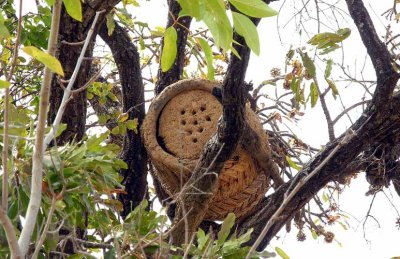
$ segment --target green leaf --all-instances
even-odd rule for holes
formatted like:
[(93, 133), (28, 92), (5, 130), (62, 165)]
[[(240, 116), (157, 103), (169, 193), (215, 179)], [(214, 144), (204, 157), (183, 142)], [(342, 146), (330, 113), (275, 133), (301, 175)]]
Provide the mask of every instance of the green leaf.
[(207, 63), (207, 78), (210, 80), (214, 80), (214, 73), (215, 75), (213, 64), (213, 55), (211, 47), (209, 45), (205, 39), (198, 37), (196, 39), (200, 45), (204, 52), (206, 61)]
[(75, 255), (68, 256), (67, 259), (84, 259), (85, 258), (84, 255), (80, 254), (73, 254)]
[(315, 230), (311, 229), (310, 229), (312, 236), (314, 240), (317, 240), (318, 236), (318, 235)]
[(42, 63), (48, 68), (54, 72), (64, 77), (64, 73), (61, 64), (56, 58), (45, 52), (44, 52), (37, 48), (33, 46), (28, 46), (23, 48), (23, 51), (27, 54), (31, 56), (36, 59)]
[(129, 116), (129, 113), (127, 112), (125, 113), (123, 113), (119, 115), (117, 119), (119, 123), (120, 122), (126, 122), (124, 121), (128, 120)]
[(240, 11), (245, 14), (249, 16), (261, 18), (264, 17), (269, 17), (274, 16), (278, 14), (278, 12), (273, 9), (267, 5), (267, 4), (260, 0), (229, 0), (229, 2), (233, 5)]
[(128, 166), (123, 160), (119, 159), (115, 159), (114, 161), (114, 165), (120, 169), (128, 169)]
[(172, 26), (171, 26), (165, 30), (164, 37), (164, 44), (161, 57), (161, 67), (163, 72), (165, 72), (169, 70), (173, 64), (176, 58), (177, 50), (177, 33), (174, 27)]
[(309, 77), (314, 77), (316, 74), (316, 69), (314, 63), (310, 57), (309, 57), (307, 53), (300, 52), (301, 57), (305, 68), (306, 68), (308, 73), (311, 76)]
[(276, 252), (281, 258), (286, 259), (290, 259), (290, 258), (281, 248), (277, 247), (275, 247), (275, 250)]
[(351, 31), (349, 28), (343, 28), (345, 29), (340, 29), (334, 33), (329, 32), (321, 33), (314, 35), (308, 42), (309, 44), (316, 45), (317, 49), (322, 49), (321, 55), (326, 54), (340, 48), (340, 45), (336, 44), (341, 42), (346, 39), (350, 35)]
[(218, 233), (218, 241), (217, 241), (219, 245), (223, 244), (229, 235), (232, 227), (234, 225), (235, 219), (236, 218), (234, 213), (229, 213), (222, 224), (221, 227), (220, 231)]
[(200, 227), (197, 233), (197, 237), (198, 249), (201, 250), (204, 248), (209, 240), (209, 235), (205, 235), (204, 229), (203, 231)]
[(333, 59), (329, 59), (327, 62), (327, 63), (324, 75), (325, 78), (329, 78), (331, 74), (333, 61), (331, 60)]
[(232, 43), (233, 31), (225, 9), (225, 4), (223, 0), (204, 0), (205, 6), (205, 13), (203, 17), (203, 20), (209, 29), (215, 41), (216, 45), (226, 50), (230, 49)]
[(9, 37), (10, 35), (9, 31), (8, 30), (4, 24), (0, 23), (0, 39)]
[(337, 88), (335, 84), (332, 80), (326, 79), (327, 82), (332, 91), (332, 94), (335, 99), (336, 99), (336, 98), (339, 93)]
[(9, 37), (10, 35), (10, 34), (7, 28), (4, 24), (4, 18), (0, 12), (0, 39)]
[(202, 0), (178, 0), (182, 10), (180, 11), (179, 16), (190, 16), (194, 17), (198, 21), (202, 19), (202, 15), (204, 14), (204, 5)]
[(318, 94), (318, 90), (316, 85), (315, 82), (312, 82), (310, 85), (310, 89), (311, 103), (311, 107), (314, 107), (316, 104), (318, 100), (319, 95)]
[(131, 120), (127, 120), (126, 122), (126, 126), (129, 130), (133, 130), (137, 135), (138, 133), (138, 120), (139, 119), (135, 118)]
[(111, 248), (111, 249), (107, 251), (104, 255), (104, 259), (111, 259), (116, 258), (116, 252), (114, 247)]
[(236, 12), (232, 12), (233, 17), (234, 27), (238, 34), (244, 37), (246, 43), (255, 54), (258, 55), (260, 54), (260, 45), (259, 38), (256, 26), (254, 24), (248, 17), (242, 14)]
[(145, 43), (142, 36), (140, 36), (139, 41), (140, 49), (143, 50), (145, 49)]
[(45, 0), (48, 5), (52, 6), (54, 4), (55, 0)]
[(3, 89), (7, 88), (11, 85), (10, 82), (4, 80), (0, 80), (0, 89)]
[(120, 129), (119, 126), (115, 126), (111, 131), (111, 134), (116, 135), (118, 135), (120, 133)]
[(241, 58), (239, 54), (236, 49), (232, 46), (231, 45), (230, 49), (235, 56), (241, 60)]
[(67, 128), (67, 124), (63, 123), (60, 123), (59, 127), (56, 133), (56, 137), (59, 137), (63, 131)]
[(329, 200), (329, 196), (324, 192), (322, 196), (322, 198), (324, 202), (328, 202)]
[(286, 161), (288, 162), (289, 166), (299, 171), (301, 170), (301, 166), (300, 168), (295, 162), (293, 162), (289, 156), (286, 156)]
[(81, 0), (63, 0), (67, 13), (73, 18), (81, 22), (82, 22), (82, 9)]
[(248, 229), (246, 233), (237, 238), (237, 239), (240, 244), (240, 245), (250, 240), (251, 236), (252, 231), (253, 233), (253, 228), (249, 228), (251, 229)]
[(341, 225), (344, 230), (348, 230), (348, 227), (346, 226), (347, 225), (342, 222), (338, 221), (336, 222), (340, 224), (338, 225)]
[(114, 14), (115, 13), (111, 12), (106, 16), (106, 24), (108, 31), (108, 35), (111, 36), (115, 28), (115, 22), (114, 17), (113, 19)]

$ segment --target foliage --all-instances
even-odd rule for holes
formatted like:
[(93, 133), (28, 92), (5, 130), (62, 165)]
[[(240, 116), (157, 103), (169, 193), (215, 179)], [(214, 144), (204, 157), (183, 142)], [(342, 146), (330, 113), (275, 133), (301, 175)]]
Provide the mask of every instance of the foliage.
[[(42, 187), (43, 197), (31, 244), (37, 243), (48, 219), (50, 223), (50, 229), (45, 235), (45, 242), (40, 248), (40, 257), (48, 257), (67, 241), (66, 236), (60, 235), (59, 228), (74, 234), (77, 228), (86, 230), (85, 239), (76, 242), (83, 251), (69, 258), (82, 258), (91, 254), (103, 254), (104, 258), (140, 258), (144, 256), (162, 257), (167, 254), (174, 258), (183, 258), (183, 254), (195, 258), (244, 258), (251, 249), (243, 245), (250, 240), (253, 230), (249, 229), (243, 235), (236, 234), (235, 215), (230, 213), (220, 227), (219, 231), (199, 228), (190, 243), (182, 247), (175, 247), (168, 243), (168, 234), (175, 225), (169, 221), (163, 210), (158, 210), (153, 202), (154, 192), (150, 187), (150, 200), (146, 199), (123, 219), (119, 216), (123, 206), (118, 199), (119, 195), (126, 194), (123, 184), (124, 180), (120, 173), (128, 168), (128, 164), (121, 160), (121, 143), (113, 143), (112, 135), (125, 136), (128, 131), (139, 134), (139, 119), (130, 117), (131, 110), (123, 112), (119, 77), (116, 73), (117, 67), (110, 59), (111, 54), (107, 53), (94, 61), (95, 65), (103, 66), (99, 74), (104, 79), (84, 86), (90, 106), (87, 121), (87, 135), (81, 140), (58, 146), (56, 141), (45, 151)], [(236, 54), (237, 43), (233, 38), (234, 32), (243, 37), (249, 48), (257, 55), (261, 54), (262, 48), (254, 21), (258, 18), (276, 16), (277, 12), (260, 0), (178, 0), (182, 9), (171, 27), (153, 27), (133, 16), (130, 8), (140, 8), (141, 1), (125, 0), (106, 15), (107, 32), (110, 37), (118, 25), (124, 28), (138, 47), (146, 92), (160, 79), (154, 76), (159, 64), (162, 72), (167, 72), (177, 61), (180, 18), (190, 16), (205, 24), (207, 28), (199, 27), (189, 30), (185, 50), (185, 64), (182, 78), (200, 77), (212, 80), (222, 80), (229, 61), (229, 52)], [(12, 65), (17, 32), (18, 19), (12, 1), (0, 2), (0, 108), (0, 131), (1, 135), (0, 148), (3, 152), (3, 134), (7, 125), (11, 146), (5, 152), (10, 176), (6, 184), (10, 190), (7, 214), (19, 236), (24, 222), (21, 218), (25, 215), (30, 198), (32, 160), (40, 101), (38, 96), (45, 66), (59, 75), (54, 78), (64, 83), (62, 63), (45, 51), (51, 23), (51, 12), (54, 0), (38, 1), (37, 12), (24, 15), (20, 42), (23, 53), (18, 56), (13, 76), (9, 80), (5, 77)], [(309, 37), (308, 44), (289, 49), (284, 64), (284, 73), (280, 74), (280, 68), (275, 68), (271, 73), (272, 79), (266, 80), (249, 92), (249, 100), (272, 135), (271, 144), (276, 162), (284, 175), (291, 179), (295, 178), (297, 173), (307, 166), (306, 161), (323, 148), (313, 148), (293, 133), (290, 128), (282, 130), (283, 126), (296, 124), (305, 113), (308, 106), (314, 108), (325, 105), (326, 94), (330, 92), (335, 101), (344, 90), (338, 86), (336, 69), (341, 68), (335, 56), (350, 34), (350, 28), (341, 28), (333, 32), (321, 32)], [(339, 194), (350, 182), (354, 174), (330, 184), (313, 198), (315, 202), (293, 219), (298, 231), (297, 239), (302, 242), (306, 237), (306, 232), (316, 239), (323, 237), (326, 242), (336, 241), (334, 233), (327, 230), (329, 225), (337, 225), (347, 230), (349, 226), (347, 214), (338, 208)], [(63, 0), (64, 6), (68, 14), (79, 22), (83, 20), (83, 6), (86, 2), (79, 0)], [(266, 252), (252, 254), (253, 258), (266, 258), (278, 255), (282, 258), (290, 258), (281, 247), (275, 247), (275, 253)], [(0, 258), (6, 258), (10, 253), (5, 232), (0, 228)], [(5, 99), (3, 94), (8, 89), (11, 93), (8, 124), (4, 123), (5, 113)], [(104, 114), (93, 110), (95, 100), (104, 110)], [(67, 126), (61, 125), (58, 137)], [(316, 208), (322, 210), (317, 213), (310, 211)]]
[[(225, 4), (223, 0), (178, 0), (182, 8), (179, 16), (192, 16), (198, 21), (202, 21), (206, 24), (210, 31), (217, 47), (220, 47), (225, 50), (230, 50), (236, 53), (234, 46), (233, 33), (233, 29), (226, 10), (225, 9)], [(231, 10), (231, 14), (233, 18), (233, 24), (238, 34), (245, 38), (246, 43), (257, 56), (260, 52), (259, 39), (256, 27), (247, 15), (258, 18), (274, 16), (278, 13), (260, 0), (243, 1), (239, 0), (230, 0), (229, 3), (246, 15)], [(165, 30), (163, 53), (161, 57), (161, 67), (164, 72), (169, 70), (175, 60), (176, 54), (176, 32), (173, 25)], [(210, 55), (206, 53), (208, 50), (203, 41), (201, 44), (203, 49), (206, 49), (205, 53), (207, 58), (207, 64), (210, 64)], [(209, 73), (211, 79), (212, 77)]]

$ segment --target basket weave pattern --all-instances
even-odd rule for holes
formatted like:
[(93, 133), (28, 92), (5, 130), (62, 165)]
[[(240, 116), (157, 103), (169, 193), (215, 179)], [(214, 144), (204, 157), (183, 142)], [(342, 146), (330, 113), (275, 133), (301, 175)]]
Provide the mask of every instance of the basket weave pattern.
[[(216, 131), (218, 122), (222, 111), (222, 105), (210, 92), (217, 83), (204, 80), (182, 80), (168, 87), (152, 102), (143, 125), (143, 135), (146, 148), (153, 164), (156, 169), (155, 175), (159, 180), (169, 195), (176, 195), (189, 177), (206, 143)], [(268, 187), (268, 179), (251, 156), (239, 146), (235, 151), (231, 159), (226, 162), (219, 176), (218, 190), (213, 197), (205, 217), (209, 220), (222, 220), (231, 212), (235, 213), (238, 218), (246, 215), (260, 200), (264, 195)], [(263, 130), (256, 114), (246, 107), (246, 120), (250, 127), (261, 136), (261, 140), (267, 145), (267, 137)]]

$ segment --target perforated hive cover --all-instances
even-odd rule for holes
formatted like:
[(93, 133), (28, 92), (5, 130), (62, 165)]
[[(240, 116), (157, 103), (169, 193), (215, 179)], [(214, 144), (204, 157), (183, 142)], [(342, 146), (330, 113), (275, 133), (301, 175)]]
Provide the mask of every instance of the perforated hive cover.
[[(198, 79), (192, 80), (183, 80), (169, 86), (158, 96), (152, 102), (143, 124), (142, 131), (145, 145), (152, 162), (155, 167), (154, 175), (160, 182), (164, 190), (171, 196), (176, 195), (189, 177), (193, 170), (206, 142), (216, 132), (218, 121), (222, 112), (222, 106), (216, 98), (211, 94), (212, 89), (219, 83)], [(219, 175), (218, 189), (215, 194), (205, 215), (205, 219), (212, 220), (223, 220), (229, 212), (234, 212), (238, 218), (248, 214), (263, 197), (269, 185), (269, 180), (248, 152), (244, 150), (239, 145), (230, 159), (225, 164)], [(246, 120), (249, 126), (259, 135), (261, 143), (268, 143), (267, 137), (257, 116), (250, 108), (246, 106)]]
[(193, 90), (181, 93), (170, 100), (164, 108), (159, 119), (159, 137), (161, 137), (167, 150), (179, 158), (190, 159), (198, 159), (201, 151), (208, 140), (216, 131), (218, 121), (222, 111), (222, 107), (218, 100), (209, 92), (201, 90)]

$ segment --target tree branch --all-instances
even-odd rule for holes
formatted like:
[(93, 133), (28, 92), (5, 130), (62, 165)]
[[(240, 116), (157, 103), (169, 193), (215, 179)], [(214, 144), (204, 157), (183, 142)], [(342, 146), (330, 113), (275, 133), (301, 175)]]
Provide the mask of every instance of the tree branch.
[[(142, 122), (145, 116), (145, 110), (144, 89), (140, 66), (140, 59), (137, 48), (132, 42), (128, 34), (123, 28), (116, 24), (112, 34), (109, 36), (106, 24), (104, 22), (99, 31), (101, 37), (111, 49), (119, 74), (122, 88), (123, 108), (123, 112), (129, 112), (129, 119), (138, 119), (138, 125), (142, 125)], [(141, 130), (139, 126), (136, 133), (132, 130), (128, 130), (124, 140), (123, 149), (121, 153), (121, 157), (128, 165), (128, 169), (120, 172), (124, 176), (123, 183), (127, 194), (121, 194), (119, 198), (123, 204), (124, 209), (122, 215), (125, 216), (145, 198), (147, 194), (147, 154), (140, 133)]]
[[(43, 162), (43, 157), (46, 145), (44, 144), (45, 134), (45, 130), (47, 115), (47, 111), (49, 104), (49, 100), (51, 81), (53, 74), (47, 66), (44, 70), (44, 74), (40, 94), (40, 100), (38, 120), (36, 128), (36, 134), (35, 143), (32, 160), (32, 168), (31, 191), (29, 198), (30, 198), (25, 218), (26, 222), (23, 228), (20, 236), (18, 242), (23, 257), (25, 256), (28, 250), (30, 241), (34, 228), (37, 216), (41, 203), (42, 192)], [(56, 0), (53, 6), (50, 34), (48, 42), (48, 54), (54, 56), (56, 51), (56, 46), (59, 28), (60, 17), (62, 2), (61, 0)]]
[(392, 80), (397, 80), (399, 76), (395, 71), (392, 65), (391, 55), (383, 42), (379, 39), (369, 14), (364, 5), (362, 0), (346, 0), (349, 12), (354, 21), (354, 22), (357, 27), (363, 42), (367, 50), (375, 70), (377, 78), (377, 87), (372, 100), (372, 105), (379, 109), (391, 98), (395, 85)]
[(0, 224), (2, 225), (5, 232), (7, 241), (10, 249), (11, 255), (11, 257), (17, 259), (21, 259), (23, 258), (22, 253), (18, 244), (18, 242), (15, 230), (13, 225), (9, 217), (8, 217), (6, 212), (1, 208), (0, 209)]

